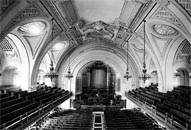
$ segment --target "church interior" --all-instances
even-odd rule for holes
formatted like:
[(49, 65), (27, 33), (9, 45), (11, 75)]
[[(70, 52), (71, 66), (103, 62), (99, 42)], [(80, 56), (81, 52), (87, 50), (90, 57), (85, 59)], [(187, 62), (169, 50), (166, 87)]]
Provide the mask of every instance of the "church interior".
[(5, 130), (191, 130), (191, 0), (1, 0), (0, 21), (0, 116), (0, 129)]

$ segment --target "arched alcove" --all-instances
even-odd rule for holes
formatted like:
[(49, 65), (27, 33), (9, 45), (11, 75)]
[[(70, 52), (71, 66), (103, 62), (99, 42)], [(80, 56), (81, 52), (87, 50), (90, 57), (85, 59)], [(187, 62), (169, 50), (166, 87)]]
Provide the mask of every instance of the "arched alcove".
[[(113, 68), (101, 61), (93, 61), (86, 64), (86, 65), (82, 67), (80, 71), (78, 73), (76, 77), (76, 93), (80, 93), (84, 88), (93, 89), (99, 89), (97, 88), (105, 89), (109, 89), (111, 87), (115, 88), (116, 79), (116, 75), (114, 70), (113, 69)], [(119, 88), (120, 88), (120, 86), (116, 87)]]
[(10, 63), (8, 64), (13, 64), (17, 66), (18, 66), (18, 71), (20, 71), (20, 76), (18, 80), (21, 81), (20, 86), (22, 90), (28, 90), (28, 89), (30, 85), (30, 64), (28, 54), (26, 49), (21, 40), (16, 36), (12, 34), (8, 34), (8, 39), (10, 43), (14, 44), (15, 47), (17, 51), (18, 57), (20, 61), (17, 63), (20, 65), (16, 65), (15, 62)]
[(175, 87), (178, 86), (182, 86), (180, 85), (185, 86), (189, 86), (189, 72), (184, 68), (178, 68), (176, 71), (176, 73), (174, 73), (174, 85)]
[(151, 74), (151, 83), (155, 83), (154, 84), (158, 83), (158, 76), (157, 71), (152, 71)]
[[(103, 62), (111, 67), (116, 73), (116, 78), (119, 82), (120, 85), (121, 83), (121, 88), (119, 88), (119, 94), (120, 92), (123, 96), (125, 93), (125, 91), (127, 91), (138, 85), (138, 75), (139, 75), (137, 71), (139, 69), (135, 69), (137, 66), (135, 64), (129, 63), (130, 68), (130, 74), (131, 74), (133, 78), (129, 79), (128, 81), (124, 78), (122, 77), (125, 75), (126, 69), (126, 55), (122, 56), (119, 51), (118, 53), (117, 51), (106, 47), (106, 45), (102, 44), (94, 43), (96, 44), (89, 45), (84, 48), (81, 50), (83, 48), (79, 48), (74, 51), (71, 55), (70, 57), (71, 61), (70, 66), (73, 77), (74, 76), (71, 80), (71, 89), (74, 94), (76, 93), (76, 87), (75, 89), (76, 81), (76, 77), (81, 69), (87, 64), (90, 62), (93, 62), (98, 60)], [(62, 62), (59, 67), (59, 71), (58, 69), (59, 74), (58, 83), (59, 87), (64, 88), (69, 90), (70, 85), (69, 84), (70, 80), (66, 79), (65, 76), (68, 70), (68, 60), (65, 60), (65, 62)], [(101, 50), (95, 49), (99, 47)]]
[(20, 87), (21, 83), (20, 76), (20, 70), (19, 72), (18, 68), (12, 66), (8, 66), (3, 70), (2, 75), (3, 75), (2, 78), (2, 82), (3, 86), (8, 86), (8, 87), (10, 86), (13, 87), (11, 86), (16, 87)]
[(186, 40), (183, 40), (181, 44), (179, 46), (176, 52), (174, 59), (174, 66), (173, 64), (174, 72), (174, 81), (173, 85), (175, 86), (182, 85), (189, 86), (189, 74), (191, 71), (190, 57), (191, 53), (191, 46), (189, 42), (185, 39)]

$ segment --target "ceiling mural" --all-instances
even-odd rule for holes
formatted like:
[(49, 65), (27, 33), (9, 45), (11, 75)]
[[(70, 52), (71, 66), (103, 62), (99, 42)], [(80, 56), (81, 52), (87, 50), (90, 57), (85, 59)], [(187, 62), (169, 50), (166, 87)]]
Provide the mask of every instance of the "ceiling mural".
[[(146, 8), (147, 8), (152, 5), (153, 1), (149, 0), (142, 1), (132, 0), (131, 1), (125, 0), (118, 1), (114, 0), (102, 0), (100, 3), (100, 0), (90, 0), (92, 1), (86, 0), (76, 0), (72, 1), (68, 0), (64, 1), (57, 1), (45, 0), (47, 1), (42, 1), (43, 4), (51, 7), (51, 12), (55, 14), (53, 17), (56, 19), (60, 19), (61, 20), (56, 22), (64, 27), (66, 31), (70, 30), (72, 36), (76, 42), (80, 44), (83, 44), (83, 40), (92, 39), (109, 39), (121, 45), (125, 39), (129, 38), (130, 36), (128, 33), (129, 30), (133, 30), (133, 26), (134, 26), (139, 22), (143, 19), (138, 19), (136, 16), (147, 12)], [(132, 13), (134, 14), (130, 15), (125, 14), (125, 12), (134, 12)], [(133, 22), (131, 21), (135, 21), (135, 18), (137, 22)], [(129, 19), (128, 21), (124, 19)], [(69, 9), (67, 8), (72, 7)]]

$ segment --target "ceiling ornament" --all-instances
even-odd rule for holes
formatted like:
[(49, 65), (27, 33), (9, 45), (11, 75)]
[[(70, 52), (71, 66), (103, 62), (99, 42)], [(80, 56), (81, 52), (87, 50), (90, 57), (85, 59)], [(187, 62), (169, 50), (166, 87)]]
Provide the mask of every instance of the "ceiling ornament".
[(162, 6), (154, 13), (155, 14), (151, 17), (154, 19), (161, 19), (177, 25), (177, 26), (181, 27), (182, 30), (186, 33), (188, 33), (186, 28), (178, 17), (170, 10), (166, 7)]
[(155, 32), (161, 35), (167, 36), (176, 35), (178, 34), (178, 31), (176, 29), (171, 26), (163, 24), (157, 24), (153, 25), (153, 28)]
[(108, 24), (102, 21), (97, 21), (95, 22), (94, 22), (86, 24), (82, 27), (81, 26), (82, 26), (80, 22), (80, 25), (81, 31), (84, 35), (85, 33), (86, 38), (104, 38), (113, 39), (115, 36), (117, 31), (115, 26)]

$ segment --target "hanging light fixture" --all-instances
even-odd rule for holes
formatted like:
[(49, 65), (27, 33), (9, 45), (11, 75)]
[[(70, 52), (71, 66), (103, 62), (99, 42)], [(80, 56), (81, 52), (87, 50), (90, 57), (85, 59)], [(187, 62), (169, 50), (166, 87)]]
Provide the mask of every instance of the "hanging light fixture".
[(70, 65), (70, 41), (72, 40), (69, 40), (69, 67), (66, 75), (64, 76), (69, 79), (73, 78), (73, 76), (71, 72)]
[(126, 75), (123, 77), (126, 78), (128, 80), (129, 78), (133, 78), (131, 77), (133, 76), (129, 75), (128, 62), (128, 46), (129, 44), (127, 40), (127, 64)]
[(145, 60), (145, 22), (147, 21), (143, 20), (144, 24), (144, 59), (143, 64), (142, 75), (139, 77), (142, 81), (143, 79), (144, 84), (146, 80), (150, 78), (151, 78), (147, 73), (146, 65)]
[(50, 66), (50, 71), (44, 76), (51, 79), (51, 83), (52, 81), (52, 80), (58, 77), (58, 72), (57, 74), (54, 70), (54, 66), (52, 58), (53, 58), (53, 18), (52, 21), (52, 39), (51, 52), (51, 57), (52, 55)]
[[(69, 67), (66, 75), (65, 76), (70, 82), (70, 93), (71, 91), (71, 80), (73, 77), (72, 72), (71, 74), (70, 63), (70, 41), (72, 40), (69, 40)], [(71, 109), (72, 103), (71, 98), (70, 96), (70, 101), (69, 106)]]

